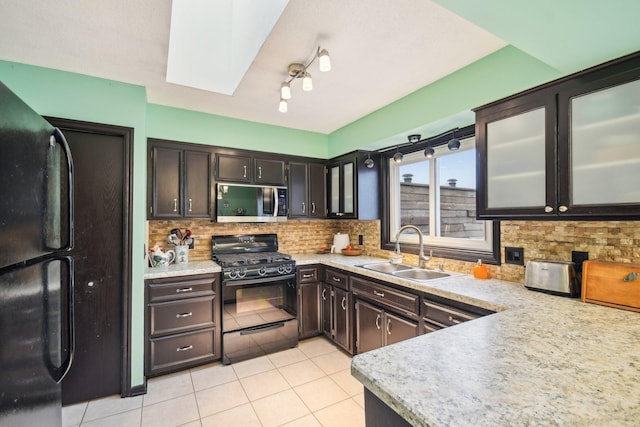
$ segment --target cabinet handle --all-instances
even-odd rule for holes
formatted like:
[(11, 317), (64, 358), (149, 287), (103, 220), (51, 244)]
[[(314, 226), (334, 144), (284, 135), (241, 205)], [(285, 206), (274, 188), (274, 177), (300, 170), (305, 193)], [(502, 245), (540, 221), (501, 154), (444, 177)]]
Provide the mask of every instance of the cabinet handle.
[(380, 330), (380, 324), (379, 322), (381, 318), (380, 314), (377, 314), (377, 316), (375, 322), (377, 329)]
[(175, 197), (173, 200), (173, 206), (174, 204), (173, 211), (173, 212), (177, 212), (177, 200)]
[(183, 313), (180, 313), (176, 314), (176, 318), (183, 318), (192, 316), (194, 314), (191, 312), (187, 312)]
[(191, 198), (187, 199), (189, 200), (189, 212), (192, 212), (192, 200)]
[(451, 316), (450, 317), (449, 315), (448, 320), (451, 322), (455, 324), (457, 324), (461, 323), (461, 321)]
[(386, 330), (387, 330), (388, 335), (391, 335), (391, 319), (388, 319), (387, 324)]
[(193, 290), (192, 286), (187, 288), (180, 288), (176, 289), (176, 293), (182, 293), (194, 291)]
[(346, 297), (343, 297), (342, 302), (341, 300), (341, 305), (342, 309), (346, 311)]
[(545, 206), (544, 210), (546, 214), (547, 213), (552, 213), (554, 210), (554, 208), (550, 206)]
[(178, 352), (187, 351), (193, 348), (192, 344), (187, 346), (185, 346), (176, 348), (177, 353)]
[(568, 207), (563, 205), (561, 205), (558, 210), (559, 210), (559, 212), (563, 213), (567, 211), (568, 209)]
[(243, 167), (243, 178), (247, 178), (247, 167), (245, 164)]
[(325, 302), (326, 300), (326, 295), (325, 297), (326, 289), (325, 287), (322, 291), (322, 298)]
[(333, 276), (333, 281), (335, 282), (339, 282), (337, 283), (341, 282), (341, 279), (337, 277)]
[(316, 206), (314, 202), (312, 202), (311, 205), (312, 209), (311, 213), (314, 214), (316, 213)]
[(305, 214), (306, 208), (305, 202), (302, 202), (302, 213)]
[(379, 292), (375, 290), (373, 290), (374, 295), (379, 297), (384, 298), (385, 296), (386, 295), (382, 292)]
[(262, 169), (260, 165), (258, 168), (259, 175), (258, 173), (258, 179), (262, 179)]
[(312, 278), (313, 276), (313, 274), (303, 274), (303, 278)]

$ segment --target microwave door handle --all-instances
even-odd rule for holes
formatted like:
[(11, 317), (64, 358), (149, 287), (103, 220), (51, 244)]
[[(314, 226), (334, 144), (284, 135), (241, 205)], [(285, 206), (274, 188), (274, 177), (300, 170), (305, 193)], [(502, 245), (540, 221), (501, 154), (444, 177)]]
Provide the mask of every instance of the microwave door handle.
[(273, 191), (272, 191), (274, 199), (274, 208), (273, 215), (275, 218), (278, 214), (278, 202), (279, 204), (278, 197), (278, 189), (275, 187), (273, 187)]

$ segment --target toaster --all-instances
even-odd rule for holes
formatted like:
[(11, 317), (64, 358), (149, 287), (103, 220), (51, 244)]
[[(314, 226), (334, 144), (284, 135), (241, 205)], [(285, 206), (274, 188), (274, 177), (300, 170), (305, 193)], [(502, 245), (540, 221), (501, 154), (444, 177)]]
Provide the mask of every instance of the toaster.
[(525, 287), (529, 289), (569, 297), (579, 297), (581, 292), (581, 285), (579, 280), (576, 275), (574, 262), (554, 261), (535, 259), (527, 262), (525, 276)]

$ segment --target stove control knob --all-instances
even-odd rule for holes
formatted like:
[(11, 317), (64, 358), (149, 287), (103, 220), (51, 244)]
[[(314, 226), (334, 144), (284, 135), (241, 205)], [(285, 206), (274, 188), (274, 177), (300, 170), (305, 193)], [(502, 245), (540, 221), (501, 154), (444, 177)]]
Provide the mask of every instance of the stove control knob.
[(280, 274), (284, 274), (285, 270), (283, 265), (279, 265), (277, 268), (278, 273)]
[(263, 266), (259, 268), (258, 273), (261, 277), (262, 276), (266, 275), (267, 271), (267, 268), (264, 266)]
[(292, 272), (293, 267), (292, 266), (291, 264), (286, 264), (284, 267), (284, 269), (287, 274)]
[(229, 278), (233, 279), (237, 278), (238, 274), (239, 273), (235, 270), (230, 270), (228, 274)]
[(237, 277), (240, 278), (244, 278), (246, 275), (246, 270), (244, 268), (237, 270)]

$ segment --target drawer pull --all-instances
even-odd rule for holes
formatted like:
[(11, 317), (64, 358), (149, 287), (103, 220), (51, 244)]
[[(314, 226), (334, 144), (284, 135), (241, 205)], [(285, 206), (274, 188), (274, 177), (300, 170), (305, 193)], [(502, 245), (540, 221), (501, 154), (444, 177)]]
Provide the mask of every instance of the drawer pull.
[(312, 274), (303, 274), (303, 278), (311, 278), (315, 275)]
[(182, 293), (194, 291), (193, 290), (192, 286), (187, 288), (180, 288), (176, 289), (176, 293)]
[(379, 297), (384, 298), (385, 296), (384, 292), (379, 292), (375, 290), (373, 290), (374, 295)]
[(176, 348), (177, 353), (178, 352), (187, 351), (193, 348), (192, 344), (187, 346), (185, 346)]
[(457, 324), (461, 323), (461, 321), (451, 316), (449, 316), (448, 319), (450, 322)]
[(375, 323), (378, 330), (380, 330), (380, 324), (379, 322), (381, 318), (380, 314), (377, 314), (376, 320)]
[(339, 282), (337, 283), (341, 282), (341, 279), (337, 277), (333, 276), (333, 278), (332, 278), (334, 282)]
[(187, 312), (183, 313), (180, 313), (176, 314), (176, 318), (184, 318), (192, 316), (194, 314), (191, 312)]

